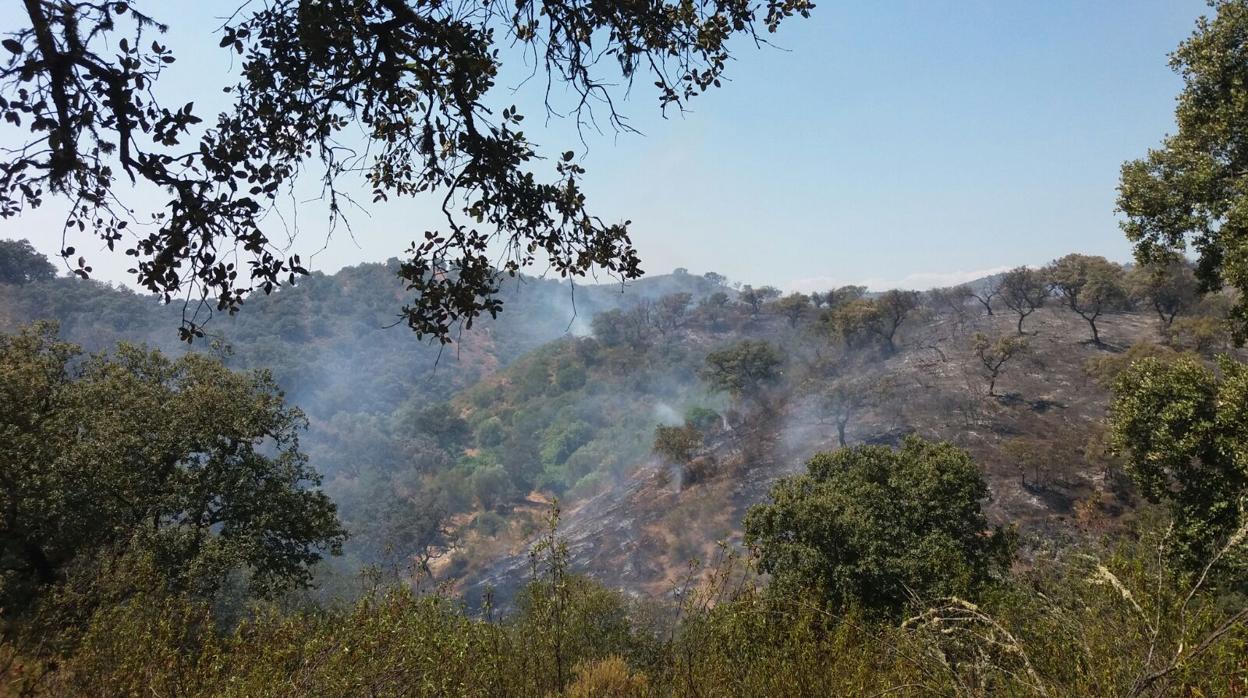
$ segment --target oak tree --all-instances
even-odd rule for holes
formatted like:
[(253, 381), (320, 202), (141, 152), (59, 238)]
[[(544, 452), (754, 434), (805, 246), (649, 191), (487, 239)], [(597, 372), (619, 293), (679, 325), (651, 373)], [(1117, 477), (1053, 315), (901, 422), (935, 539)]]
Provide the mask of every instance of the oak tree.
[(1041, 272), (1025, 267), (1018, 267), (1006, 273), (1001, 280), (999, 294), (1004, 304), (1018, 315), (1017, 330), (1019, 335), (1024, 334), (1023, 325), (1025, 318), (1044, 305), (1050, 294), (1049, 284)]
[(1103, 345), (1096, 322), (1105, 312), (1122, 309), (1126, 303), (1125, 275), (1120, 265), (1111, 262), (1103, 257), (1078, 254), (1070, 254), (1053, 261), (1044, 271), (1045, 276), (1070, 309), (1079, 315), (1089, 324), (1092, 334), (1092, 342), (1098, 346)]
[(1240, 524), (1248, 503), (1248, 366), (1225, 356), (1218, 362), (1218, 374), (1194, 357), (1182, 355), (1170, 362), (1151, 357), (1139, 360), (1116, 378), (1111, 409), (1111, 433), (1115, 446), (1126, 455), (1126, 468), (1147, 498), (1168, 505), (1174, 522), (1175, 552), (1188, 567), (1197, 570)]
[(136, 548), (153, 557), (172, 587), (210, 593), (233, 571), (247, 571), (252, 591), (266, 595), (310, 582), (309, 567), (327, 552), (338, 552), (344, 537), (333, 503), (318, 489), (319, 477), (299, 448), (299, 432), (306, 426), (302, 412), (287, 405), (270, 375), (234, 373), (213, 358), (191, 353), (175, 360), (137, 346), (121, 345), (114, 354), (83, 357), (77, 347), (57, 340), (55, 326), (41, 323), (0, 339), (0, 432), (0, 566), (0, 605), (19, 610), (66, 577), (70, 567), (80, 568), (98, 558)]
[(1191, 264), (1181, 257), (1168, 260), (1136, 265), (1127, 276), (1130, 294), (1153, 309), (1161, 322), (1163, 331), (1169, 330), (1178, 314), (1192, 309), (1198, 302), (1198, 283)]
[(985, 482), (967, 453), (949, 444), (927, 442), (912, 435), (897, 449), (880, 446), (861, 446), (813, 456), (804, 474), (783, 479), (771, 489), (768, 503), (751, 507), (744, 521), (745, 542), (757, 551), (760, 569), (772, 576), (772, 589), (780, 593), (815, 593), (837, 610), (856, 605), (871, 613), (895, 616), (913, 599), (925, 600), (940, 596), (973, 596), (1009, 569), (1013, 542), (1008, 531), (990, 527), (980, 504), (989, 495)]
[(995, 384), (1009, 361), (1028, 349), (1027, 340), (1020, 336), (1003, 336), (994, 341), (982, 333), (977, 332), (974, 336), (972, 342), (972, 349), (984, 369), (988, 382), (988, 396), (995, 396)]

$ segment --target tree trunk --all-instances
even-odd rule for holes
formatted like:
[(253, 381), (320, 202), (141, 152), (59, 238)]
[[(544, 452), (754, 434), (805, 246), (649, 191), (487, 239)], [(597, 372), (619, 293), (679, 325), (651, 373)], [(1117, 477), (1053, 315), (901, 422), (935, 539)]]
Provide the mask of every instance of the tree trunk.
[(49, 584), (55, 581), (55, 571), (50, 561), (42, 550), (38, 545), (28, 541), (23, 542), (23, 552), (28, 562), (33, 569), (40, 584)]

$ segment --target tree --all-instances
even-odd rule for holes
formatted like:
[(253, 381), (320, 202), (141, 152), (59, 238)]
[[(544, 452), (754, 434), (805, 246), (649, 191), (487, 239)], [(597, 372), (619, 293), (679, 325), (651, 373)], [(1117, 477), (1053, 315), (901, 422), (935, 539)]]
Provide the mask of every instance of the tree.
[(873, 303), (866, 299), (860, 299), (838, 306), (833, 306), (822, 314), (822, 319), (829, 333), (843, 341), (848, 349), (860, 348), (867, 345), (873, 338), (873, 333), (870, 328), (876, 319), (876, 311)]
[(1092, 343), (1102, 346), (1096, 321), (1105, 312), (1122, 308), (1126, 301), (1124, 272), (1120, 266), (1109, 261), (1102, 257), (1077, 254), (1070, 254), (1054, 261), (1045, 269), (1045, 274), (1056, 291), (1062, 296), (1069, 308), (1081, 316), (1090, 326), (1092, 333)]
[(419, 435), (424, 435), (434, 440), (439, 447), (452, 454), (457, 455), (465, 448), (471, 437), (472, 429), (451, 404), (445, 402), (422, 408), (417, 404), (407, 403), (396, 414), (400, 433), (410, 438)]
[(766, 342), (754, 340), (746, 340), (726, 348), (712, 352), (706, 358), (706, 364), (699, 374), (715, 390), (729, 393), (733, 400), (739, 402), (758, 400), (763, 397), (764, 391), (779, 380), (782, 361), (776, 349)]
[(790, 327), (796, 327), (797, 323), (809, 314), (812, 308), (810, 298), (804, 294), (798, 293), (792, 293), (774, 302), (771, 309), (788, 320)]
[(747, 284), (741, 288), (739, 295), (740, 301), (750, 307), (752, 315), (756, 317), (761, 311), (763, 305), (780, 296), (780, 290), (770, 286), (765, 286), (757, 288)]
[(655, 435), (653, 447), (654, 452), (658, 454), (671, 463), (682, 466), (688, 464), (702, 447), (703, 442), (701, 433), (695, 425), (687, 421), (683, 425), (677, 426), (658, 425), (655, 430)]
[(949, 312), (959, 323), (965, 319), (967, 301), (973, 296), (971, 290), (965, 285), (945, 288), (937, 288), (929, 290), (926, 295), (926, 303), (936, 312), (942, 313)]
[(0, 284), (21, 285), (39, 281), (45, 281), (56, 277), (56, 269), (47, 258), (36, 250), (28, 240), (0, 240)]
[(1018, 315), (1017, 331), (1020, 336), (1024, 334), (1023, 325), (1025, 318), (1044, 305), (1050, 292), (1048, 283), (1039, 271), (1022, 267), (1018, 267), (1006, 273), (1001, 279), (999, 294), (1004, 304)]
[(433, 577), (432, 562), (443, 557), (457, 547), (458, 541), (452, 526), (452, 511), (444, 491), (431, 483), (422, 483), (411, 488), (389, 478), (380, 478), (371, 482), (364, 492), (364, 502), (353, 508), (367, 513), (358, 524), (362, 552), (366, 560), (379, 561), (388, 565), (405, 565), (412, 562), (428, 577)]
[(506, 470), (501, 466), (494, 465), (479, 468), (473, 472), (470, 481), (473, 495), (477, 500), (482, 509), (488, 511), (496, 509), (516, 495), (515, 487)]
[(895, 338), (898, 330), (907, 317), (919, 307), (921, 297), (919, 293), (913, 291), (891, 290), (886, 292), (873, 301), (877, 312), (877, 320), (873, 325), (873, 330), (884, 342), (887, 354), (892, 355), (896, 350)]
[(624, 345), (634, 348), (640, 348), (648, 342), (652, 331), (649, 317), (650, 311), (649, 307), (643, 303), (628, 310), (613, 309), (596, 314), (591, 321), (591, 326), (594, 336), (604, 345), (609, 347)]
[(1121, 224), (1140, 264), (1165, 264), (1190, 246), (1200, 253), (1195, 271), (1201, 292), (1217, 291), (1227, 284), (1241, 291), (1230, 316), (1235, 340), (1240, 345), (1248, 338), (1248, 225), (1243, 213), (1248, 209), (1248, 193), (1242, 189), (1243, 164), (1248, 158), (1248, 104), (1242, 99), (1241, 77), (1248, 68), (1248, 4), (1240, 0), (1216, 0), (1216, 17), (1199, 19), (1196, 31), (1170, 56), (1170, 66), (1184, 78), (1184, 88), (1178, 97), (1176, 111), (1177, 131), (1142, 158), (1123, 164), (1117, 205), (1126, 218)]
[(1182, 356), (1170, 362), (1148, 357), (1138, 361), (1116, 378), (1110, 413), (1112, 443), (1126, 455), (1126, 468), (1144, 495), (1152, 501), (1167, 503), (1174, 523), (1175, 553), (1190, 569), (1198, 569), (1240, 524), (1248, 490), (1248, 365), (1224, 357), (1217, 362), (1221, 377), (1194, 357)]
[(266, 373), (232, 373), (214, 359), (192, 353), (175, 360), (135, 346), (120, 345), (114, 355), (82, 356), (78, 347), (57, 341), (53, 325), (39, 324), (0, 339), (0, 399), (6, 407), (0, 414), (0, 505), (0, 562), (6, 571), (0, 586), (0, 605), (15, 612), (65, 578), (70, 567), (82, 568), (123, 548), (139, 547), (152, 557), (173, 587), (210, 593), (233, 571), (246, 570), (253, 593), (269, 595), (310, 582), (309, 567), (326, 553), (339, 551), (344, 535), (331, 500), (317, 489), (319, 478), (299, 449), (298, 432), (306, 426), (302, 413), (286, 405), (272, 379)]
[(1018, 336), (1004, 336), (999, 338), (994, 342), (985, 335), (977, 332), (973, 337), (972, 348), (983, 366), (988, 377), (988, 396), (995, 396), (995, 385), (1006, 363), (1016, 356), (1026, 351), (1028, 347), (1026, 340)]
[(1175, 258), (1165, 262), (1157, 262), (1136, 265), (1128, 275), (1127, 280), (1131, 296), (1148, 304), (1157, 314), (1162, 324), (1163, 331), (1169, 330), (1177, 315), (1194, 307), (1198, 300), (1198, 283), (1191, 264), (1181, 258)]
[(1001, 290), (1002, 277), (998, 276), (991, 276), (984, 279), (967, 285), (971, 299), (972, 297), (983, 306), (988, 316), (993, 316), (992, 300), (1000, 294)]
[(1227, 324), (1220, 318), (1204, 315), (1177, 318), (1164, 333), (1166, 343), (1176, 348), (1193, 351), (1206, 356), (1210, 356), (1229, 348), (1232, 342), (1228, 334)]
[(865, 297), (867, 290), (866, 286), (848, 285), (827, 292), (824, 296), (824, 302), (830, 308), (834, 309)]
[(679, 292), (661, 297), (656, 304), (655, 313), (655, 320), (659, 330), (665, 334), (679, 329), (685, 321), (689, 308), (692, 302), (692, 294), (685, 292)]
[(820, 395), (821, 406), (825, 413), (832, 417), (837, 431), (838, 445), (842, 448), (847, 447), (846, 431), (849, 421), (866, 405), (869, 391), (868, 387), (848, 380), (839, 380), (834, 383)]
[[(120, 243), (135, 261), (137, 283), (166, 299), (189, 296), (202, 304), (184, 317), (183, 338), (200, 335), (200, 309), (235, 312), (251, 290), (268, 291), (306, 272), (299, 257), (269, 239), (261, 222), (306, 174), (319, 179), (331, 231), (354, 201), (344, 179), (360, 175), (375, 203), (396, 196), (431, 194), (441, 201), (448, 229), (419, 235), (398, 273), (415, 297), (401, 312), (415, 333), (449, 342), (453, 323), (499, 312), (499, 274), (515, 274), (545, 257), (561, 276), (582, 275), (596, 266), (625, 279), (642, 275), (626, 224), (608, 224), (591, 214), (579, 182), (585, 172), (571, 150), (554, 159), (552, 178), (534, 171), (539, 154), (519, 126), (523, 118), (511, 105), (486, 103), (501, 68), (500, 46), (514, 45), (531, 56), (545, 78), (548, 113), (559, 111), (551, 101), (565, 86), (578, 128), (602, 121), (620, 130), (632, 130), (616, 109), (614, 83), (653, 79), (662, 108), (682, 110), (691, 98), (721, 83), (733, 35), (774, 31), (787, 16), (809, 14), (809, 0), (785, 0), (764, 6), (743, 0), (629, 6), (561, 2), (415, 3), (408, 0), (281, 0), (240, 8), (220, 29), (220, 47), (239, 56), (232, 106), (205, 126), (193, 103), (170, 105), (159, 97), (163, 69), (176, 58), (158, 39), (165, 26), (136, 2), (27, 0), (25, 25), (12, 27), (4, 41), (7, 58), (0, 76), (0, 105), (14, 145), (0, 165), (0, 215), (9, 217), (59, 198), (73, 207), (66, 226), (87, 227), (112, 250)], [(170, 197), (148, 217), (122, 202), (136, 182)], [(495, 242), (507, 252), (501, 269), (493, 268)], [(603, 55), (615, 59), (618, 76), (601, 70)], [(128, 224), (134, 217), (155, 223), (139, 233)], [(74, 273), (87, 277), (92, 269), (81, 256)]]
[(1009, 568), (1012, 552), (1011, 535), (999, 528), (991, 529), (979, 505), (988, 495), (988, 488), (967, 453), (947, 443), (933, 443), (911, 436), (897, 449), (879, 446), (860, 446), (816, 455), (808, 462), (806, 474), (783, 479), (771, 489), (770, 502), (752, 507), (744, 519), (745, 542), (757, 551), (760, 569), (772, 576), (772, 588), (780, 593), (809, 592), (820, 596), (836, 610), (857, 605), (872, 613), (896, 617), (914, 596), (921, 601), (941, 596), (972, 597)]
[(729, 295), (722, 291), (717, 291), (702, 299), (699, 303), (697, 309), (698, 316), (706, 323), (707, 327), (713, 331), (721, 329), (728, 316), (730, 301)]
[(891, 290), (873, 299), (859, 299), (835, 308), (828, 316), (834, 332), (843, 337), (850, 346), (861, 345), (863, 338), (873, 337), (880, 342), (886, 356), (896, 353), (896, 333), (909, 314), (919, 307), (920, 294), (913, 291)]

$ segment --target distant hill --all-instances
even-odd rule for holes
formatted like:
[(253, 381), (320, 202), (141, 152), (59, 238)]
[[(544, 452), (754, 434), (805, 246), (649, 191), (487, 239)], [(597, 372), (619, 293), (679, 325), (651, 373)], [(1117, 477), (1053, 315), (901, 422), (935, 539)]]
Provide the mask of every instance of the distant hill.
[[(588, 334), (590, 318), (605, 310), (628, 306), (679, 291), (701, 297), (721, 287), (700, 275), (676, 274), (652, 276), (628, 283), (572, 284), (566, 281), (521, 277), (505, 280), (501, 291), (505, 309), (497, 318), (483, 317), (447, 348), (420, 341), (403, 325), (394, 326), (407, 295), (395, 273), (398, 261), (347, 267), (334, 274), (313, 273), (270, 295), (255, 294), (237, 316), (217, 316), (207, 325), (208, 336), (190, 348), (207, 351), (216, 339), (232, 349), (232, 366), (270, 369), (293, 401), (312, 415), (328, 417), (339, 411), (387, 413), (409, 398), (443, 400), (538, 346), (562, 336)], [(106, 350), (120, 341), (142, 342), (175, 353), (188, 350), (175, 334), (182, 310), (179, 304), (166, 305), (126, 288), (68, 276), (22, 286), (0, 285), (0, 331), (10, 332), (18, 325), (42, 318), (59, 321), (63, 337), (93, 351)]]

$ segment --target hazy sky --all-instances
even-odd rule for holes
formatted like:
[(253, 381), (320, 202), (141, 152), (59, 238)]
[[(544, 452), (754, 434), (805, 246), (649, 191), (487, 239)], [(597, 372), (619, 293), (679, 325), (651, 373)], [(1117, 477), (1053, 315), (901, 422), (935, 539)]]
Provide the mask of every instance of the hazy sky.
[[(809, 21), (793, 20), (774, 38), (780, 47), (757, 50), (741, 41), (725, 88), (697, 99), (691, 113), (663, 120), (651, 92), (638, 89), (622, 108), (644, 135), (587, 134), (588, 154), (567, 121), (542, 125), (539, 84), (510, 91), (524, 71), (512, 64), (495, 104), (518, 103), (535, 140), (551, 155), (574, 147), (589, 171), (586, 186), (593, 207), (604, 220), (630, 218), (646, 271), (656, 274), (684, 266), (695, 272), (713, 270), (740, 281), (808, 290), (847, 283), (922, 288), (956, 282), (1018, 264), (1041, 264), (1070, 250), (1100, 254), (1125, 262), (1130, 254), (1114, 216), (1115, 187), (1121, 162), (1141, 155), (1173, 128), (1174, 97), (1182, 83), (1167, 65), (1167, 55), (1208, 8), (1202, 0), (882, 1), (822, 0)], [(180, 57), (162, 88), (172, 104), (194, 98), (201, 112), (220, 103), (219, 88), (229, 82), (230, 58), (210, 32), (230, 3), (162, 0), (148, 5), (173, 27), (166, 41)], [(322, 271), (399, 255), (421, 232), (440, 223), (428, 201), (406, 200), (375, 206), (352, 216), (353, 237), (340, 230), (310, 265)], [(0, 237), (29, 238), (49, 254), (58, 251), (64, 208), (54, 204), (15, 220), (0, 221)], [(97, 252), (101, 245), (81, 237), (72, 241), (91, 258), (99, 278), (124, 282), (129, 259)], [(298, 207), (306, 234), (296, 247), (308, 252), (322, 248), (315, 204)], [(0, 9), (0, 28), (21, 21), (17, 2)], [(13, 142), (7, 125), (0, 127), (0, 144)]]

